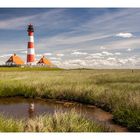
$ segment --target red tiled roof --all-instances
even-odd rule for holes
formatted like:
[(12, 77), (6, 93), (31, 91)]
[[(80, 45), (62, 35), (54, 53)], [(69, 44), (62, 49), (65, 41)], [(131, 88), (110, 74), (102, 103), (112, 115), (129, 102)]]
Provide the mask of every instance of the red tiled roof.
[(51, 65), (49, 66), (53, 65), (50, 60), (49, 60), (43, 56), (37, 63), (38, 64), (42, 64)]
[(14, 63), (18, 65), (24, 64), (24, 62), (20, 57), (15, 54), (9, 58), (6, 62), (6, 63), (10, 62)]

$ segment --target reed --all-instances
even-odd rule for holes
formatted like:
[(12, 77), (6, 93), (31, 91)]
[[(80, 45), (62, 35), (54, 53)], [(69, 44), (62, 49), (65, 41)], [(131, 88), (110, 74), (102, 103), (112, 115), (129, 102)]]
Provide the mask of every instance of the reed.
[(96, 123), (90, 120), (88, 120), (84, 118), (80, 115), (75, 112), (75, 110), (72, 110), (68, 112), (60, 112), (62, 111), (56, 112), (52, 115), (47, 115), (41, 116), (31, 119), (24, 121), (26, 120), (15, 120), (11, 118), (5, 118), (5, 117), (1, 115), (0, 118), (0, 132), (106, 132), (110, 131), (109, 128), (107, 128), (104, 126)]

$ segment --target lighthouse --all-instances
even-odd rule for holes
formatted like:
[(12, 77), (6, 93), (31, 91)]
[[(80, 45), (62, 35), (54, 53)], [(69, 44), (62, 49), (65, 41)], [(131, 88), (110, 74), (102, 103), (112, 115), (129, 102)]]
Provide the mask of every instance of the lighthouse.
[(34, 29), (32, 24), (30, 24), (29, 26), (28, 24), (28, 29), (27, 30), (29, 38), (29, 40), (27, 48), (27, 64), (30, 65), (35, 65), (35, 55), (34, 42)]

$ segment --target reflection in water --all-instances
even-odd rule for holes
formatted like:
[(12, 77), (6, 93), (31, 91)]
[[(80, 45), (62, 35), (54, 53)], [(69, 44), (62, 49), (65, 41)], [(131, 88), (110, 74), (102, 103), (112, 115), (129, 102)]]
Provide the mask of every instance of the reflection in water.
[(13, 117), (19, 119), (23, 118), (27, 119), (29, 118), (33, 118), (40, 115), (47, 114), (54, 114), (55, 110), (56, 111), (66, 112), (74, 108), (77, 113), (82, 115), (82, 116), (87, 118), (98, 122), (104, 124), (109, 127), (113, 130), (117, 132), (126, 132), (127, 130), (126, 128), (119, 125), (114, 124), (112, 121), (113, 116), (112, 115), (111, 113), (103, 111), (102, 109), (95, 107), (97, 106), (87, 105), (77, 104), (77, 103), (57, 101), (37, 99), (28, 99), (15, 97), (13, 98), (6, 98), (0, 99), (0, 115), (2, 112), (5, 116), (9, 117)]
[(33, 118), (35, 115), (35, 106), (34, 101), (33, 103), (29, 103), (28, 114), (29, 114), (29, 118)]

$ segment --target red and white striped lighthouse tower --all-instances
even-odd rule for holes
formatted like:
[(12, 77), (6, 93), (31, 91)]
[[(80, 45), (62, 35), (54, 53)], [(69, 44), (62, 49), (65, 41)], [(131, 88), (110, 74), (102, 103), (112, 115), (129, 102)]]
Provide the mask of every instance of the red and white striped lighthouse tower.
[(27, 51), (27, 64), (32, 65), (36, 64), (35, 63), (35, 55), (34, 42), (34, 30), (33, 25), (29, 24), (31, 25), (28, 25), (28, 30), (27, 28), (29, 39)]

